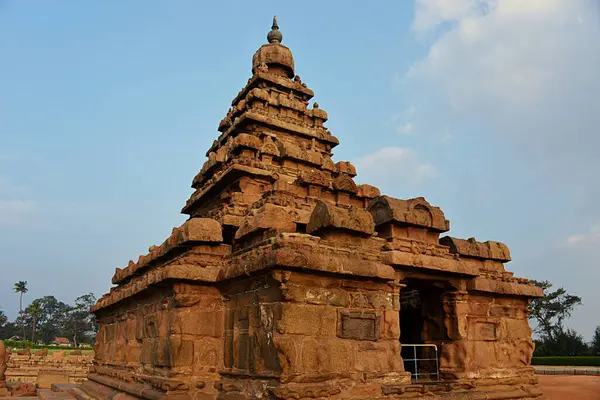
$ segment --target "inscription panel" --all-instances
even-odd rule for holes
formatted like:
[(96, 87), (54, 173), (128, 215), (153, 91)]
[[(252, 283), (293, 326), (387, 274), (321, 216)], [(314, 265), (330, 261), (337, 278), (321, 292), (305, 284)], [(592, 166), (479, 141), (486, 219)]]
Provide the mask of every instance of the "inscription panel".
[(479, 340), (496, 340), (497, 336), (497, 324), (488, 322), (477, 322), (475, 327), (476, 335)]
[(494, 341), (499, 339), (499, 322), (498, 318), (484, 317), (468, 317), (469, 331), (469, 340), (490, 341)]
[(347, 339), (375, 341), (380, 339), (380, 321), (381, 317), (379, 313), (374, 311), (341, 311), (339, 315), (338, 332), (338, 337)]

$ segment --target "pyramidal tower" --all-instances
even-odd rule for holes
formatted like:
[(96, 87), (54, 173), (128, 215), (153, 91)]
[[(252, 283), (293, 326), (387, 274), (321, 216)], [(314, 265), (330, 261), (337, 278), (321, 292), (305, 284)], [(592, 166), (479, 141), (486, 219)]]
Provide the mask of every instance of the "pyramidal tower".
[(450, 229), (442, 210), (421, 198), (403, 200), (381, 195), (377, 187), (355, 184), (356, 169), (348, 162), (332, 160), (332, 149), (340, 143), (324, 125), (329, 115), (310, 99), (315, 95), (296, 74), (294, 60), (275, 19), (267, 41), (252, 57), (252, 75), (218, 126), (219, 135), (206, 154), (207, 160), (191, 183), (194, 191), (181, 211), (190, 218), (159, 245), (115, 273), (112, 282), (115, 286), (92, 307), (99, 323), (94, 366), (79, 390), (82, 397), (132, 399), (413, 399), (423, 397), (434, 399), (531, 399), (541, 396), (530, 364), (533, 348), (527, 310), (530, 300), (541, 295), (541, 289), (505, 270), (504, 263), (510, 261), (509, 249), (502, 243), (439, 236)]

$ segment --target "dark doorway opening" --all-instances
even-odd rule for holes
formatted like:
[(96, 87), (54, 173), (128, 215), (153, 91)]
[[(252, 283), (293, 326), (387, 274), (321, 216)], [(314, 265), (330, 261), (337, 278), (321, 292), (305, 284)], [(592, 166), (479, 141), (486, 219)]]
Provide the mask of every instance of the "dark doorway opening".
[(425, 280), (408, 280), (403, 283), (407, 286), (401, 290), (400, 301), (400, 341), (402, 346), (401, 355), (404, 361), (405, 370), (411, 373), (414, 381), (439, 381), (439, 366), (438, 355), (441, 344), (445, 341), (449, 340), (444, 323), (445, 315), (443, 308), (443, 296), (447, 289), (445, 283)]

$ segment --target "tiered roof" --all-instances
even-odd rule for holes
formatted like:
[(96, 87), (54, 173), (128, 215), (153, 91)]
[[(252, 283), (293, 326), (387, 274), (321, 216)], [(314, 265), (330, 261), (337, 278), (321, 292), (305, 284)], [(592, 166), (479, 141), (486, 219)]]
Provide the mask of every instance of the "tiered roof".
[[(178, 279), (214, 282), (275, 265), (301, 267), (393, 279), (393, 266), (421, 267), (473, 276), (485, 275), (521, 287), (508, 289), (526, 295), (539, 295), (539, 290), (514, 279), (500, 264), (510, 260), (508, 248), (501, 243), (445, 238), (440, 242), (438, 235), (450, 229), (441, 209), (432, 206), (422, 198), (403, 200), (382, 196), (376, 187), (355, 184), (356, 169), (350, 162), (332, 161), (332, 150), (339, 142), (324, 125), (329, 116), (317, 103), (308, 104), (314, 94), (294, 72), (295, 65), (291, 51), (281, 43), (283, 38), (275, 18), (266, 44), (257, 49), (252, 61), (252, 76), (232, 102), (231, 107), (218, 126), (220, 134), (207, 152), (207, 160), (192, 181), (193, 193), (181, 211), (191, 217), (160, 246), (152, 246), (148, 253), (123, 269), (117, 268), (112, 283), (120, 285), (99, 301), (94, 310), (109, 306), (163, 280)], [(347, 241), (345, 255), (331, 255), (341, 248), (328, 243), (328, 232), (343, 232), (361, 241), (358, 251)], [(485, 271), (468, 259), (487, 260), (495, 266)], [(275, 238), (280, 243), (276, 246), (267, 242)], [(287, 253), (280, 252), (287, 245)]]

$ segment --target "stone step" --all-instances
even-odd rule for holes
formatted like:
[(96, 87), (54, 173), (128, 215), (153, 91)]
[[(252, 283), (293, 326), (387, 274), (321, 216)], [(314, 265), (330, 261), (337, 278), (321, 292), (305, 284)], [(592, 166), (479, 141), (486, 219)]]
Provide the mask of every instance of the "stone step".
[(69, 390), (69, 393), (78, 400), (97, 400), (93, 397), (92, 397), (85, 392), (80, 388), (76, 387)]
[(77, 387), (77, 384), (73, 383), (52, 383), (50, 389), (54, 392), (68, 392), (72, 389)]
[(40, 400), (63, 400), (74, 399), (74, 398), (70, 393), (61, 391), (56, 392), (51, 390), (52, 389), (38, 389), (37, 393)]

